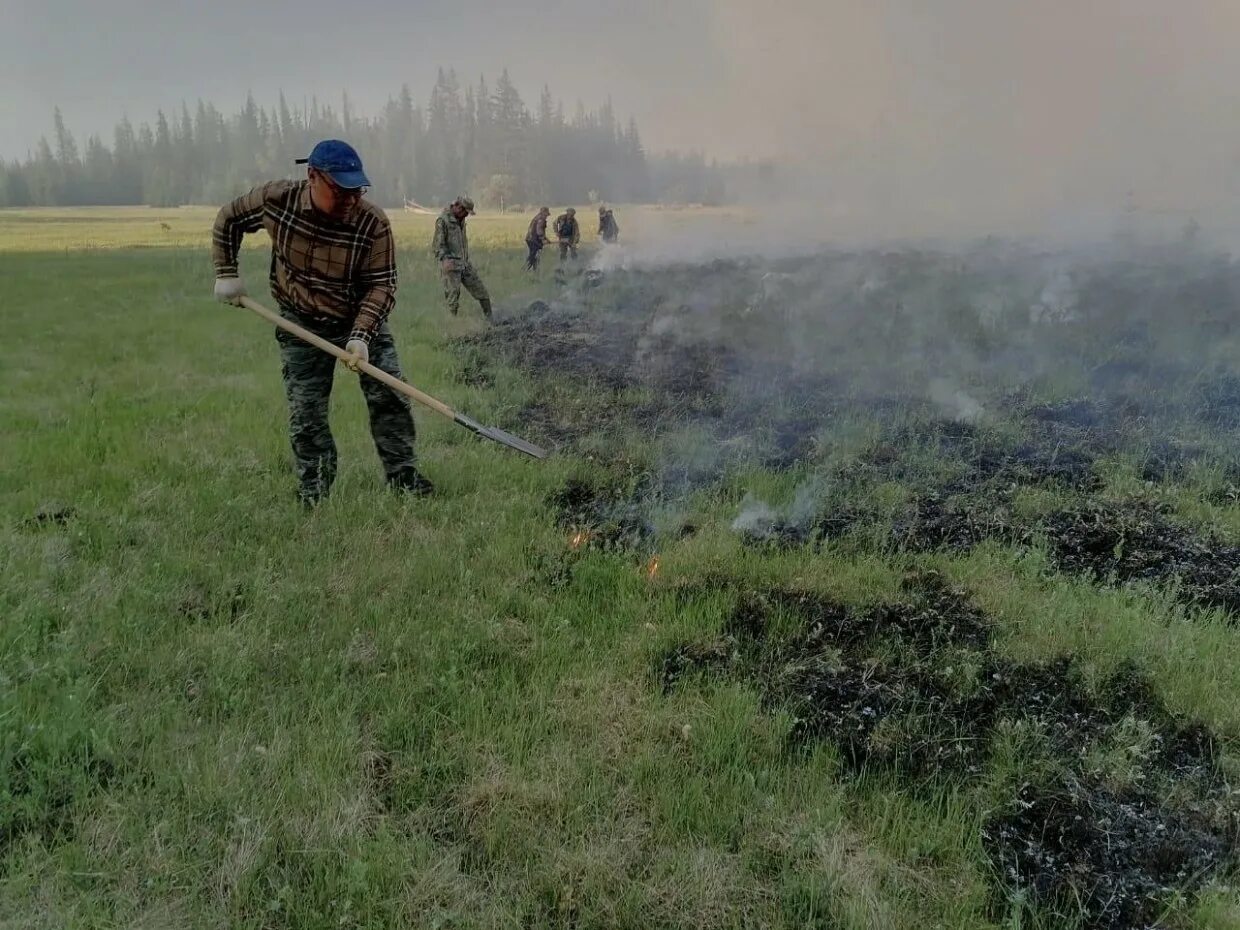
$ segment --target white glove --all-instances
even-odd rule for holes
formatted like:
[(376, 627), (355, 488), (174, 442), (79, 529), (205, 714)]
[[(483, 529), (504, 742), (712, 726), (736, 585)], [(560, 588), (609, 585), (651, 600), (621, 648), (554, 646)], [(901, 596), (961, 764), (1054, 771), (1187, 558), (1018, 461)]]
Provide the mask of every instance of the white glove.
[(346, 350), (353, 358), (344, 362), (347, 367), (354, 371), (359, 371), (359, 363), (368, 363), (369, 359), (368, 344), (360, 339), (350, 339), (346, 345)]
[(239, 305), (240, 298), (249, 295), (241, 278), (237, 277), (217, 277), (214, 286), (214, 296), (217, 301), (235, 305)]

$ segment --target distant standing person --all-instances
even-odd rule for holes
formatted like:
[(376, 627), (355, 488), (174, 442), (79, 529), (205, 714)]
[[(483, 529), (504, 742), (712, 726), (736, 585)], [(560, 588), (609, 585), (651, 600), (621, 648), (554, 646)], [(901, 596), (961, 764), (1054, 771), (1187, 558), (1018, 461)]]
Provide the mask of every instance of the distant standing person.
[(599, 236), (604, 243), (613, 244), (618, 240), (619, 228), (611, 208), (604, 206), (600, 206), (599, 211), (599, 228), (598, 232)]
[(570, 207), (555, 220), (554, 229), (558, 240), (561, 263), (570, 255), (574, 260), (578, 257), (577, 246), (580, 240), (580, 227), (575, 215), (575, 209)]
[(462, 284), (479, 303), (484, 317), (490, 321), (492, 317), (492, 306), (488, 291), (470, 262), (465, 222), (467, 216), (474, 214), (474, 203), (469, 197), (462, 195), (445, 208), (437, 219), (432, 244), (432, 250), (440, 266), (446, 302), (450, 312), (454, 315), (459, 313), (460, 293)]
[(544, 206), (538, 212), (529, 224), (525, 240), (529, 253), (524, 268), (528, 271), (536, 271), (537, 269), (541, 250), (549, 244), (546, 230), (550, 209)]
[[(244, 235), (264, 228), (272, 240), (269, 284), (281, 315), (351, 353), (355, 362), (367, 362), (398, 378), (402, 378), (396, 348), (386, 320), (394, 306), (397, 278), (392, 232), (385, 212), (362, 198), (369, 184), (356, 150), (341, 140), (318, 142), (307, 159), (307, 180), (271, 180), (220, 209), (213, 228), (212, 254), (216, 277), (214, 293), (217, 300), (238, 305), (247, 292), (238, 272), (238, 254)], [(329, 427), (328, 411), (336, 358), (278, 328), (276, 332), (289, 411), (290, 438), (299, 482), (298, 498), (309, 507), (328, 495), (337, 473), (337, 450)], [(359, 380), (368, 408), (371, 433), (390, 487), (420, 495), (429, 493), (433, 486), (415, 467), (414, 447), (415, 429), (408, 399), (365, 374)]]

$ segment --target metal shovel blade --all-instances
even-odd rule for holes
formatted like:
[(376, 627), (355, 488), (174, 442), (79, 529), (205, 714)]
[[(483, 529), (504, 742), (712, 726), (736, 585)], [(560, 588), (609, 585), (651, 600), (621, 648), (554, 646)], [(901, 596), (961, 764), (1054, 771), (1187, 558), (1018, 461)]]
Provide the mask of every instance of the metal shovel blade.
[(459, 412), (454, 412), (454, 421), (482, 437), (504, 445), (538, 459), (546, 458), (548, 454), (544, 449), (496, 427), (489, 427), (478, 423), (471, 418)]

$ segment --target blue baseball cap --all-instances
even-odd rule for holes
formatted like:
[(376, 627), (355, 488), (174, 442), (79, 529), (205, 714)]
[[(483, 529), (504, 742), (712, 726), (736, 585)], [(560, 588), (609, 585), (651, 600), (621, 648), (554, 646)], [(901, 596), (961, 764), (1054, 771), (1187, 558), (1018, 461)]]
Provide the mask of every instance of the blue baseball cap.
[(315, 145), (308, 158), (297, 159), (295, 163), (308, 165), (329, 175), (336, 184), (345, 189), (354, 189), (371, 186), (364, 172), (360, 157), (352, 146), (341, 140), (330, 139), (321, 141)]

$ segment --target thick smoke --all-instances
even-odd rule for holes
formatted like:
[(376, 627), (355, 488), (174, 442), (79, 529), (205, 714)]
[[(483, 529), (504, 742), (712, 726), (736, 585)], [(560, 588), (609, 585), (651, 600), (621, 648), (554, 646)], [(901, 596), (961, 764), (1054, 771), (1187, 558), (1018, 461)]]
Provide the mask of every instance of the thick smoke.
[(846, 0), (718, 0), (711, 34), (727, 62), (719, 95), (695, 101), (689, 120), (706, 150), (782, 160), (772, 185), (750, 192), (782, 212), (803, 207), (797, 219), (817, 218), (812, 228), (826, 239), (1033, 234), (1096, 238), (1127, 222), (1177, 229), (1193, 218), (1220, 236), (1234, 230), (1240, 182), (1240, 128), (1232, 90), (1240, 81), (1240, 64), (1231, 47), (1240, 26), (1240, 6), (1227, 0), (1098, 0), (1094, 2), (996, 3), (979, 0), (895, 0), (867, 5)]

